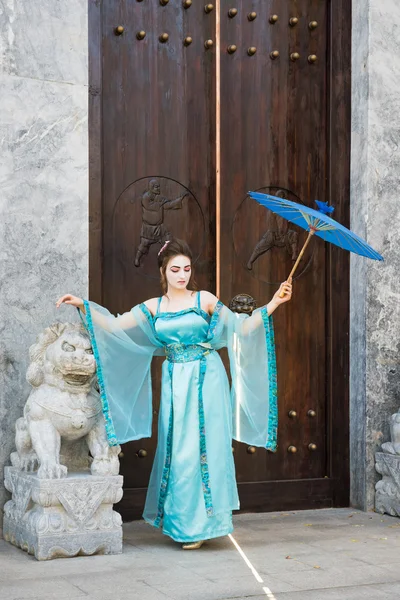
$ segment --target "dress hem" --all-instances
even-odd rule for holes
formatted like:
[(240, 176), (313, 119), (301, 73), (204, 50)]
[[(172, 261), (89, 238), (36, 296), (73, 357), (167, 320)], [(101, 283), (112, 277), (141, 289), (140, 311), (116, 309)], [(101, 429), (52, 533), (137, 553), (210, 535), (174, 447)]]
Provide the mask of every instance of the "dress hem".
[[(232, 524), (229, 528), (223, 527), (225, 528), (215, 529), (210, 536), (210, 534), (201, 534), (192, 536), (185, 538), (177, 538), (172, 534), (166, 530), (162, 528), (162, 534), (166, 535), (176, 542), (181, 543), (187, 543), (207, 540), (226, 536), (232, 533), (234, 529)], [(150, 525), (159, 529), (160, 527), (156, 525), (153, 521), (144, 518), (144, 521)]]

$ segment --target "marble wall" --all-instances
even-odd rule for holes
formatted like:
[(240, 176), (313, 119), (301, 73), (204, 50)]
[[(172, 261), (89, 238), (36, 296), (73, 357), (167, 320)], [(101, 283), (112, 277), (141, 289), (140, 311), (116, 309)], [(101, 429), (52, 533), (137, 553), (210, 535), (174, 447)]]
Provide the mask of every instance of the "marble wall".
[(1, 150), (0, 173), (0, 490), (0, 529), (1, 525), (1, 509), (7, 497), (3, 483), (3, 470), (14, 444), (14, 422), (21, 414), (29, 389), (25, 379), (29, 347), (40, 330), (55, 320), (76, 319), (74, 309), (65, 307), (57, 312), (53, 303), (62, 293), (71, 292), (87, 295), (88, 266), (88, 129), (87, 0), (4, 0), (0, 5), (0, 138)]
[(374, 484), (378, 478), (374, 468), (374, 455), (383, 441), (389, 440), (389, 416), (400, 407), (400, 288), (399, 284), (400, 250), (400, 58), (398, 52), (400, 41), (400, 5), (397, 0), (353, 0), (352, 109), (351, 226), (384, 256), (384, 264), (351, 257), (351, 393), (351, 505), (366, 509), (374, 508)]

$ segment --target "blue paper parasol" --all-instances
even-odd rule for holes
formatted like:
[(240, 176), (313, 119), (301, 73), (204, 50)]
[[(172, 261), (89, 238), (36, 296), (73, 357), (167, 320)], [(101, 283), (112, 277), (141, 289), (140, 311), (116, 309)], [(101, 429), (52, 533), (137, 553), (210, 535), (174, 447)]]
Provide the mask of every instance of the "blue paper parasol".
[(334, 207), (320, 201), (316, 201), (318, 210), (281, 198), (274, 196), (257, 192), (249, 192), (249, 196), (268, 209), (309, 232), (307, 239), (293, 267), (288, 279), (290, 281), (313, 235), (316, 235), (329, 242), (337, 246), (357, 254), (376, 260), (382, 261), (383, 257), (370, 246), (361, 238), (351, 231), (327, 215), (333, 213)]

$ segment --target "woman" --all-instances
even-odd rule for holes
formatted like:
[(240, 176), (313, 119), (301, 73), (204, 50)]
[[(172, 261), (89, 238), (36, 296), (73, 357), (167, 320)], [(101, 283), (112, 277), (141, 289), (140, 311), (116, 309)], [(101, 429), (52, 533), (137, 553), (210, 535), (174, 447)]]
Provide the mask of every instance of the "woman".
[[(277, 410), (275, 357), (272, 321), (270, 316), (277, 307), (291, 298), (292, 287), (289, 282), (283, 283), (268, 305), (254, 311), (251, 317), (234, 314), (208, 291), (195, 292), (191, 250), (185, 242), (175, 239), (165, 243), (158, 255), (163, 297), (148, 300), (116, 318), (99, 305), (68, 294), (56, 301), (57, 309), (63, 302), (78, 308), (90, 335), (95, 356), (106, 429), (110, 446), (151, 436), (152, 412), (150, 366), (153, 355), (164, 355), (157, 449), (151, 474), (143, 518), (188, 549), (199, 548), (206, 539), (227, 535), (232, 532), (232, 514), (239, 506), (231, 444), (233, 439), (272, 450), (276, 450)], [(228, 347), (232, 384), (230, 391), (226, 371), (216, 349)]]

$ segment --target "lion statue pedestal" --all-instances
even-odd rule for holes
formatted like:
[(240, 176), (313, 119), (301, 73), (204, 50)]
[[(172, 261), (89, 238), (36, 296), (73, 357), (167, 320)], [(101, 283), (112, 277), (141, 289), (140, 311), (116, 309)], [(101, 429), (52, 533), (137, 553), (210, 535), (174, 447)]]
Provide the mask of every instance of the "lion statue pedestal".
[(375, 469), (384, 477), (376, 485), (375, 507), (377, 512), (400, 517), (400, 411), (392, 416), (390, 422), (391, 442), (387, 442), (382, 445), (383, 452), (376, 453), (376, 462)]
[(12, 493), (12, 500), (6, 503), (4, 510), (3, 534), (5, 540), (35, 556), (39, 560), (97, 554), (118, 554), (122, 552), (122, 521), (119, 513), (113, 510), (113, 505), (122, 498), (122, 476), (98, 477), (83, 473), (70, 474), (64, 479), (39, 479), (37, 474), (25, 473), (14, 467), (5, 467), (5, 487)]
[(16, 451), (11, 456), (11, 467), (5, 467), (5, 487), (12, 493), (12, 499), (4, 506), (3, 539), (35, 555), (38, 560), (101, 553), (113, 554), (122, 552), (122, 521), (119, 513), (113, 510), (113, 504), (121, 500), (123, 478), (119, 474), (119, 446), (109, 446), (107, 439), (96, 378), (96, 365), (88, 336), (81, 325), (59, 323), (44, 330), (30, 349), (30, 363), (26, 378), (33, 388), (24, 408), (24, 414), (16, 423)]

